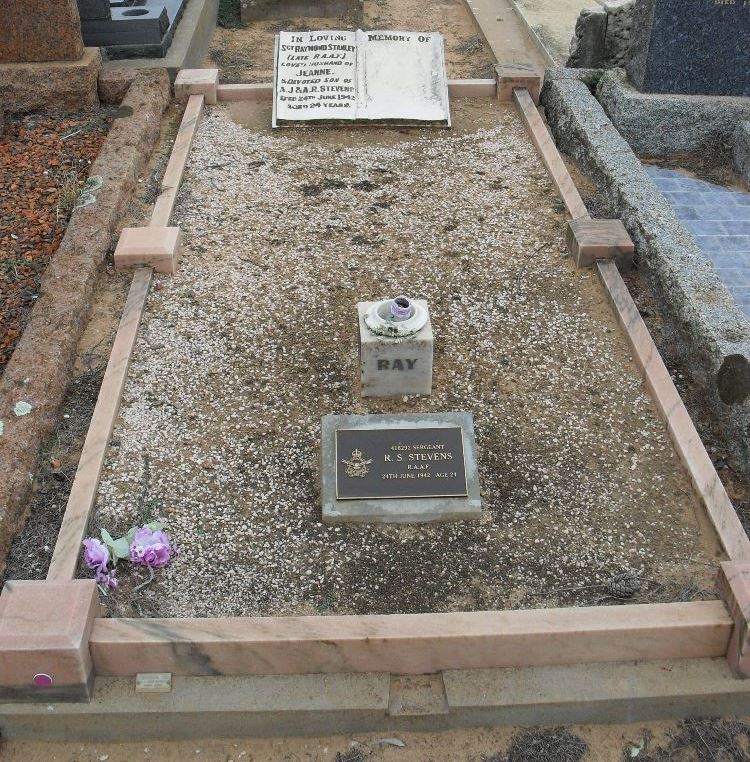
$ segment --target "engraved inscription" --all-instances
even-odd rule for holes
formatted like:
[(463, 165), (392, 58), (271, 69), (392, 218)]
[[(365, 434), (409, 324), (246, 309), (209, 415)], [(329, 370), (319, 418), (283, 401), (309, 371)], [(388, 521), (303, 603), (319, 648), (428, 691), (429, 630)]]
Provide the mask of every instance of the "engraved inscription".
[(411, 359), (405, 358), (392, 360), (386, 359), (377, 359), (377, 371), (407, 371), (415, 369), (419, 358)]
[(277, 105), (292, 118), (340, 118), (345, 115), (353, 116), (356, 109), (357, 94), (356, 79), (356, 35), (352, 32), (340, 32), (320, 33), (311, 32), (298, 34), (284, 33), (280, 34), (280, 42), (277, 75)]
[[(460, 427), (426, 428), (341, 429), (336, 432), (337, 463), (336, 484), (338, 499), (357, 499), (467, 496), (467, 490), (462, 431)], [(366, 457), (367, 461), (366, 473), (360, 464)]]

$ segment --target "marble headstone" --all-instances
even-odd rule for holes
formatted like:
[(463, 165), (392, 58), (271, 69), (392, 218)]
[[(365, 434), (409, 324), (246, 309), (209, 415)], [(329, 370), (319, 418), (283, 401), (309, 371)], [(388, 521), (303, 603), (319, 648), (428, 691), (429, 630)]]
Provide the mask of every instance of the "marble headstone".
[(375, 302), (361, 302), (357, 304), (358, 314), (360, 347), (359, 351), (361, 391), (362, 397), (396, 397), (404, 395), (430, 395), (432, 390), (433, 354), (434, 339), (427, 303), (421, 299), (414, 302), (420, 305), (428, 315), (425, 325), (413, 335), (399, 338), (377, 335), (370, 331), (365, 321), (368, 312)]
[(276, 41), (272, 126), (310, 121), (337, 124), (349, 122), (376, 124), (430, 124), (450, 127), (450, 112), (443, 36), (438, 33), (426, 32), (320, 30), (309, 32), (280, 32)]
[(630, 59), (626, 67), (633, 84), (642, 92), (750, 96), (750, 0), (637, 0), (634, 13)]

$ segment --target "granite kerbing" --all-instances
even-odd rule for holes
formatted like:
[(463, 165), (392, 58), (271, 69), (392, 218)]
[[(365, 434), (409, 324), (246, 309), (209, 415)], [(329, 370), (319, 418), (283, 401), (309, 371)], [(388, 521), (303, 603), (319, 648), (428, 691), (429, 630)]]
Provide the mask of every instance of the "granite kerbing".
[(739, 173), (746, 185), (750, 188), (750, 119), (739, 123), (735, 130), (732, 141), (732, 155), (735, 168)]
[(732, 142), (739, 121), (750, 120), (750, 99), (745, 97), (640, 93), (628, 82), (624, 70), (614, 69), (603, 73), (598, 82), (596, 97), (615, 126), (636, 154), (643, 156), (667, 156), (682, 152), (723, 152)]
[[(742, 468), (750, 466), (750, 445), (746, 433), (750, 424), (750, 401), (746, 398), (726, 404), (718, 386), (719, 372), (732, 355), (741, 355), (750, 359), (750, 325), (692, 236), (680, 222), (672, 208), (648, 176), (639, 160), (574, 69), (548, 69), (541, 98), (549, 125), (559, 147), (577, 161), (581, 169), (600, 188), (607, 215), (622, 220), (636, 246), (639, 265), (651, 283), (665, 319), (664, 341), (678, 353), (698, 384), (705, 389), (707, 402), (725, 433), (733, 455)], [(731, 384), (739, 389), (746, 388), (748, 379), (741, 373)]]

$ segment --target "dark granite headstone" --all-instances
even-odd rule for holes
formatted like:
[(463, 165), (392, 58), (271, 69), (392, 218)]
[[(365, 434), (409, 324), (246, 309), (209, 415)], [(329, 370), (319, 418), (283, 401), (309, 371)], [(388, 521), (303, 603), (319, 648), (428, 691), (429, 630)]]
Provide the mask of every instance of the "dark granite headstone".
[(85, 21), (107, 19), (111, 18), (110, 0), (77, 0), (81, 20)]
[(626, 68), (633, 83), (640, 90), (646, 92), (719, 95), (750, 95), (750, 0), (637, 0), (635, 8), (630, 52), (631, 58)]

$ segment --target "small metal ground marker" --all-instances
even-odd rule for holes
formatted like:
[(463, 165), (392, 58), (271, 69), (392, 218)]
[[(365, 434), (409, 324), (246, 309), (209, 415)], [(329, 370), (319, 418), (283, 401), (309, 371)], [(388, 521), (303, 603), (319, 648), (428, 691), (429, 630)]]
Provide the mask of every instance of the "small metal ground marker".
[(164, 693), (171, 692), (172, 688), (172, 673), (166, 672), (161, 673), (138, 673), (136, 676), (136, 693)]
[(388, 708), (388, 715), (393, 716), (418, 716), (442, 714), (450, 714), (450, 709), (447, 700), (442, 673), (421, 675), (391, 675)]

